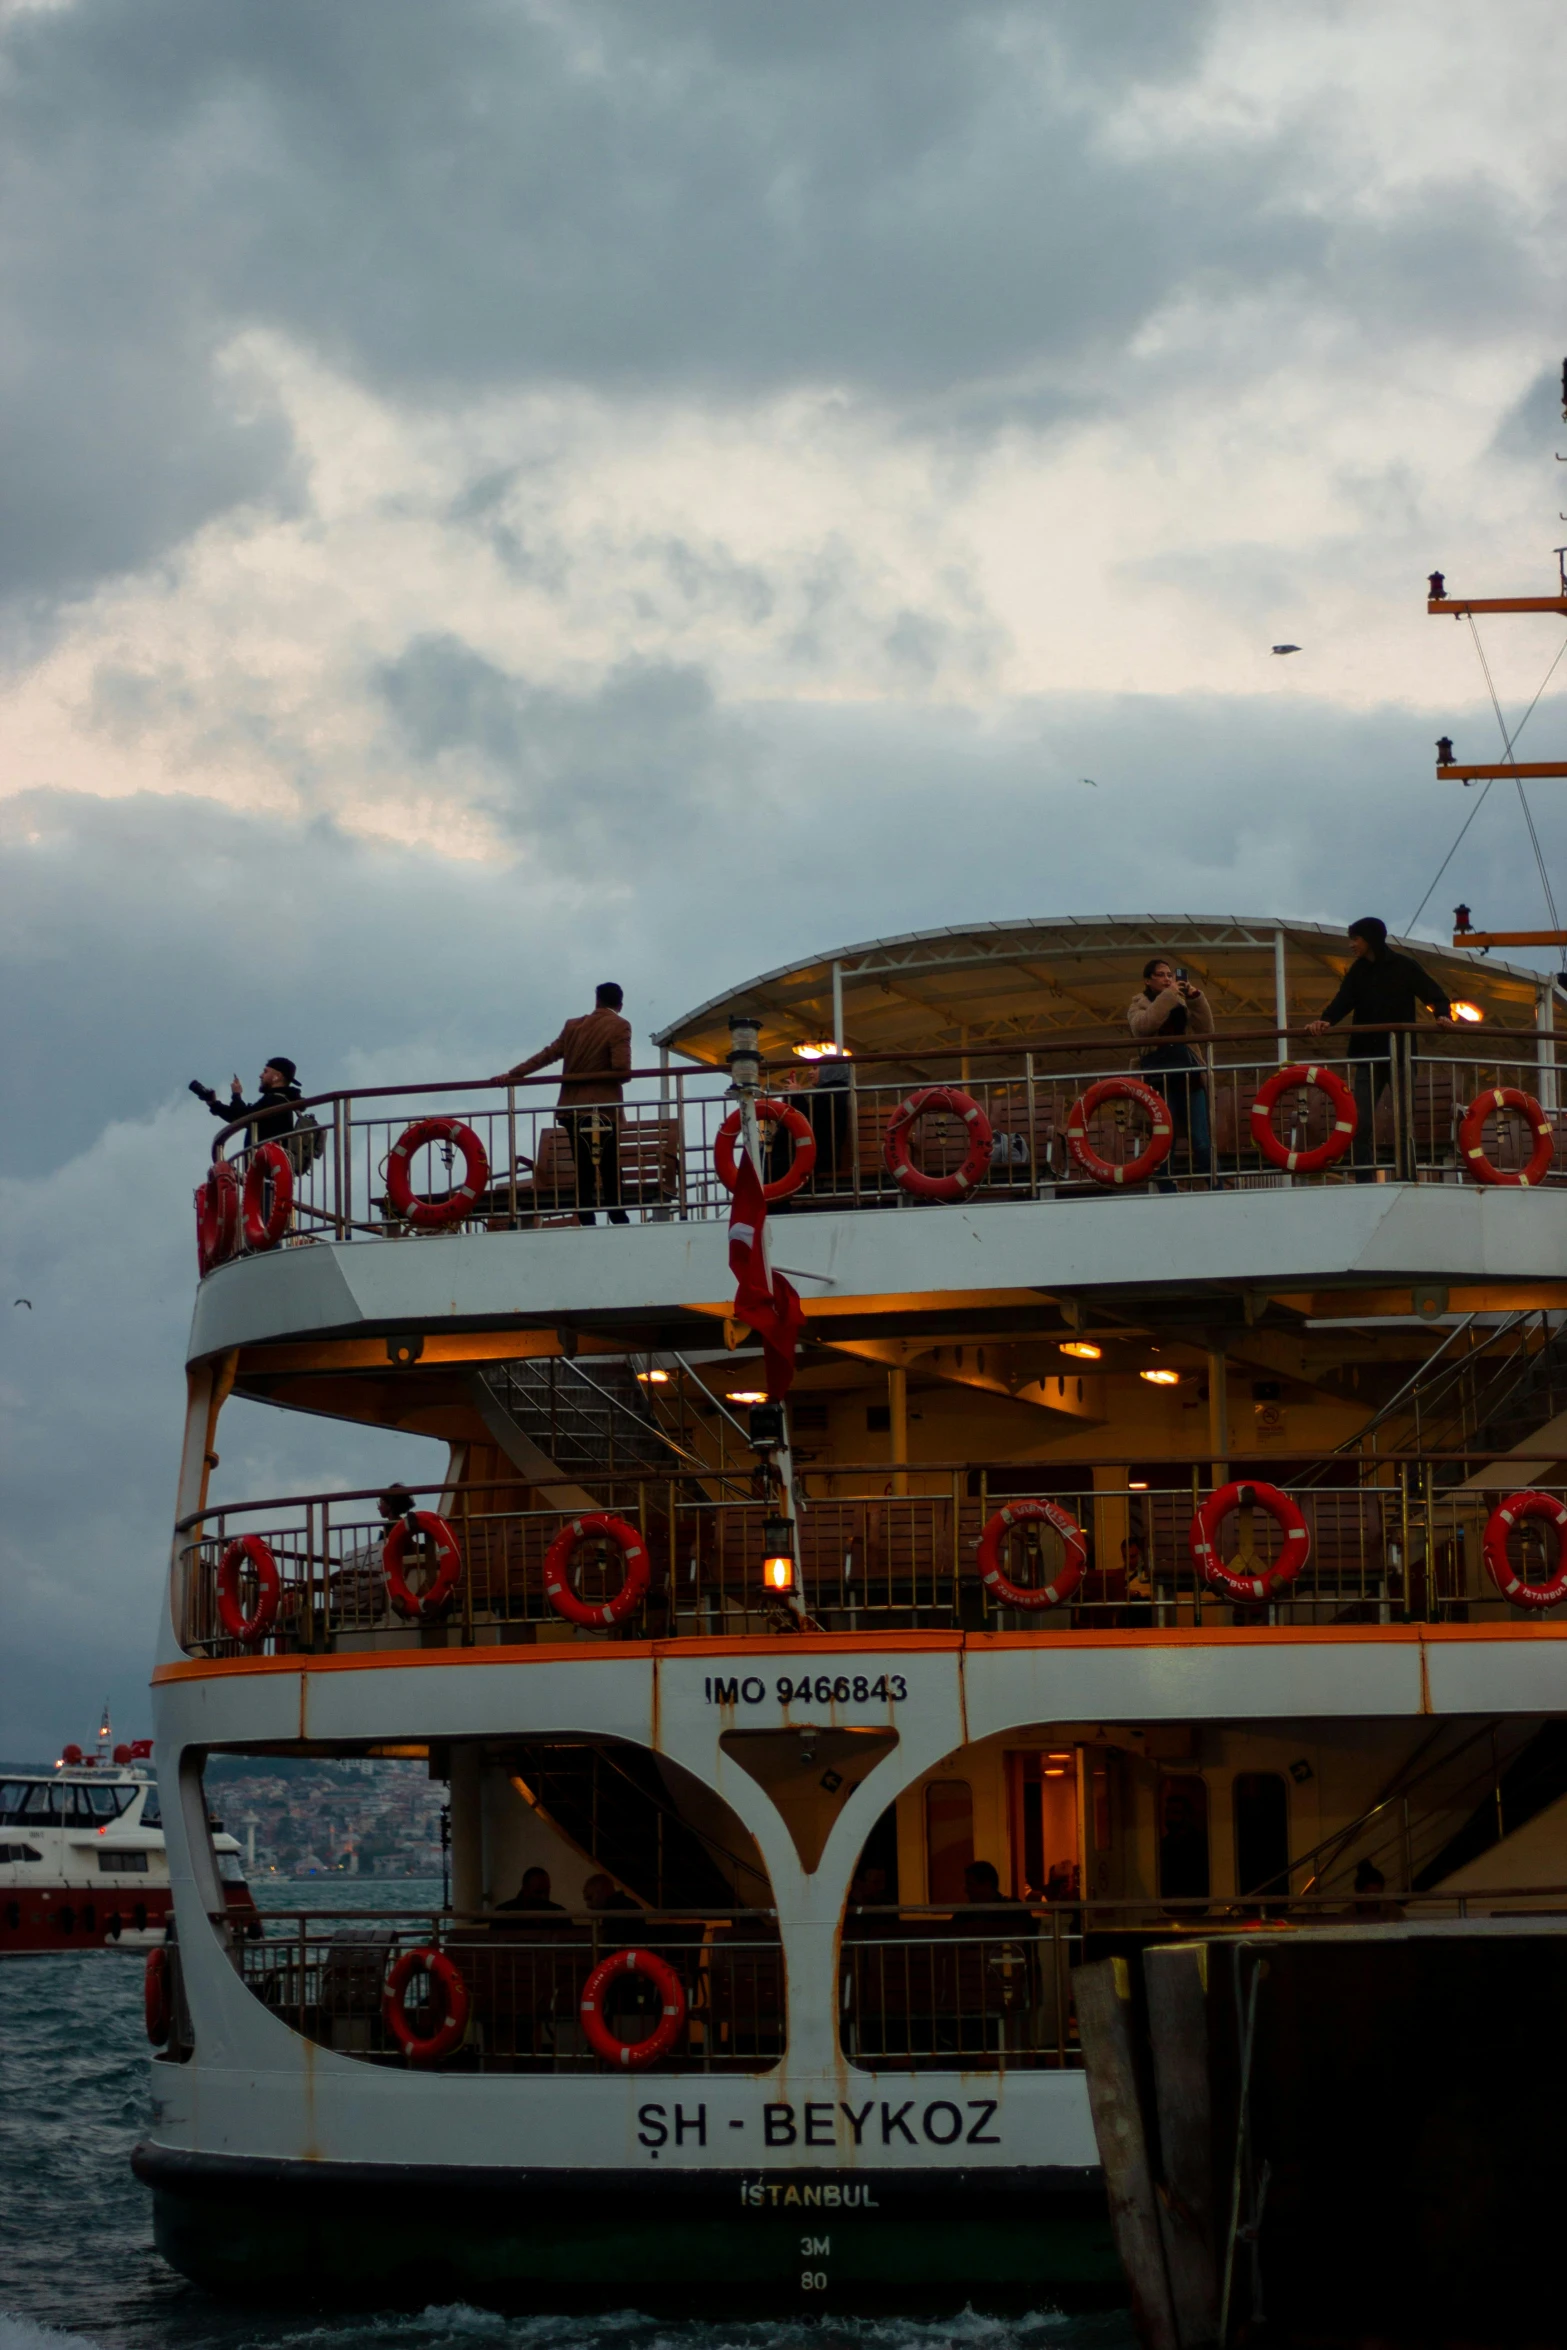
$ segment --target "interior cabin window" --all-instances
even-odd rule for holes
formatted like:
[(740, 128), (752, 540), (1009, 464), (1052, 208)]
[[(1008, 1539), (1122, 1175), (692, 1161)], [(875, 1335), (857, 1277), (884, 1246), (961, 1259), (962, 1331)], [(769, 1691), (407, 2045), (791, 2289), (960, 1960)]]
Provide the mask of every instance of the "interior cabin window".
[[(162, 1826), (159, 1788), (154, 1784), (147, 1788), (145, 1803), (140, 1818), (140, 1824), (147, 1827)], [(130, 1792), (133, 1799), (135, 1791), (133, 1787)]]
[(1080, 1891), (1080, 1861), (1078, 1827), (1078, 1758), (1075, 1749), (1017, 1752), (1008, 1757), (1012, 1834), (1014, 1892), (1021, 1898), (1055, 1900), (1075, 1899)]
[(1207, 1783), (1199, 1775), (1167, 1776), (1160, 1781), (1158, 1823), (1160, 1897), (1172, 1900), (1207, 1899), (1210, 1893), (1210, 1863)]
[(1237, 1891), (1243, 1896), (1261, 1894), (1288, 1895), (1289, 1857), (1288, 1805), (1286, 1781), (1280, 1773), (1239, 1773), (1233, 1783)]
[(148, 1873), (148, 1854), (144, 1851), (105, 1851), (98, 1852), (97, 1858), (99, 1870), (103, 1873)]
[(967, 1781), (947, 1780), (930, 1783), (925, 1790), (925, 1805), (928, 1901), (933, 1905), (959, 1904), (966, 1899), (965, 1872), (974, 1859), (972, 1789)]

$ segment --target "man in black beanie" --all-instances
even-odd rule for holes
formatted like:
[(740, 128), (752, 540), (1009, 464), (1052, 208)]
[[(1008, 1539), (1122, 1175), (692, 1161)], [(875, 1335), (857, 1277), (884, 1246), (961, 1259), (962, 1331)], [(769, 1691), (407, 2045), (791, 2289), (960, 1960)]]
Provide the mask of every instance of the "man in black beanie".
[[(1362, 917), (1347, 927), (1355, 957), (1331, 1003), (1317, 1020), (1308, 1024), (1308, 1033), (1318, 1036), (1347, 1014), (1351, 1015), (1350, 1057), (1359, 1123), (1350, 1149), (1358, 1183), (1374, 1181), (1374, 1119), (1376, 1102), (1393, 1081), (1392, 1037), (1382, 1022), (1414, 1024), (1420, 1003), (1432, 1011), (1440, 1027), (1453, 1027), (1450, 1002), (1444, 991), (1414, 959), (1389, 948), (1386, 924), (1377, 917)], [(1415, 1161), (1411, 1090), (1402, 1086), (1394, 1093), (1402, 1139), (1402, 1163), (1394, 1170), (1400, 1179), (1412, 1180)]]
[(295, 1081), (296, 1063), (286, 1056), (272, 1056), (260, 1074), (258, 1098), (252, 1103), (245, 1102), (237, 1073), (231, 1078), (231, 1094), (227, 1103), (198, 1080), (190, 1081), (190, 1090), (206, 1103), (213, 1115), (227, 1124), (249, 1116), (251, 1123), (246, 1140), (249, 1145), (282, 1138), (293, 1130), (296, 1116), (291, 1105), (301, 1100), (302, 1090)]

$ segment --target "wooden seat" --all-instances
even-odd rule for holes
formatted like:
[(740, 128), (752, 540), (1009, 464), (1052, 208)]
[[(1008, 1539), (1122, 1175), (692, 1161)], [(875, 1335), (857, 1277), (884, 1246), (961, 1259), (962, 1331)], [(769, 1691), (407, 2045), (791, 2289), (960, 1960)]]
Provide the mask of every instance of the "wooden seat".
[[(637, 1116), (634, 1110), (622, 1113), (618, 1139), (620, 1205), (630, 1208), (676, 1201), (680, 1187), (680, 1128), (675, 1118)], [(572, 1137), (563, 1126), (553, 1125), (539, 1129), (535, 1158), (517, 1160), (516, 1209), (518, 1222), (537, 1226), (575, 1221), (577, 1212), (577, 1167)], [(504, 1229), (511, 1220), (511, 1191), (503, 1177), (493, 1180), (475, 1206), (475, 1216), (485, 1215), (492, 1229)]]

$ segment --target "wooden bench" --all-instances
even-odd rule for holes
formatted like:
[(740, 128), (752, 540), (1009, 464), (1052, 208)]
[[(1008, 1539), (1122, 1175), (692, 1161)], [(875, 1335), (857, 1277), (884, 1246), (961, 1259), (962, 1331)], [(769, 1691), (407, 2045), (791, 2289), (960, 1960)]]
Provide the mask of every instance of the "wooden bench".
[[(678, 1199), (680, 1187), (680, 1129), (676, 1118), (627, 1117), (623, 1112), (618, 1136), (619, 1206), (629, 1208), (671, 1203)], [(518, 1157), (516, 1176), (516, 1219), (534, 1226), (575, 1221), (578, 1210), (576, 1161), (572, 1137), (563, 1126), (554, 1125), (540, 1129), (535, 1158)], [(503, 1176), (494, 1179), (475, 1205), (474, 1214), (486, 1218), (490, 1230), (508, 1229), (512, 1221), (510, 1189)]]

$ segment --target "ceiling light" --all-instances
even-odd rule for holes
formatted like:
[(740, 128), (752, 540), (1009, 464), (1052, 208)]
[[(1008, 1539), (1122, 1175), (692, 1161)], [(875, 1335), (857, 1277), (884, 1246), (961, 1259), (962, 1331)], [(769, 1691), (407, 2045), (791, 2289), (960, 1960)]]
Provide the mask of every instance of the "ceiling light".
[(1072, 1754), (1070, 1750), (1052, 1750), (1047, 1753), (1046, 1758), (1048, 1762), (1066, 1764), (1072, 1760)]
[(1098, 1345), (1085, 1340), (1060, 1341), (1059, 1351), (1068, 1356), (1086, 1360), (1096, 1361), (1102, 1358), (1103, 1349)]
[(1143, 1369), (1139, 1375), (1146, 1382), (1159, 1386), (1173, 1386), (1179, 1383), (1180, 1374), (1177, 1370), (1161, 1368)]
[(765, 1390), (748, 1389), (727, 1392), (727, 1401), (738, 1405), (749, 1406), (763, 1403), (768, 1400)]
[(1148, 1491), (1148, 1480), (1128, 1479), (1128, 1491)]
[(830, 1040), (797, 1043), (792, 1049), (799, 1059), (815, 1062), (823, 1059), (852, 1057), (847, 1047), (842, 1047)]
[(1453, 1018), (1461, 1022), (1474, 1024), (1482, 1021), (1485, 1016), (1482, 1007), (1468, 1001), (1454, 1001), (1450, 1007)]
[(654, 1368), (635, 1374), (639, 1383), (650, 1384), (668, 1384), (671, 1375), (663, 1368)]

